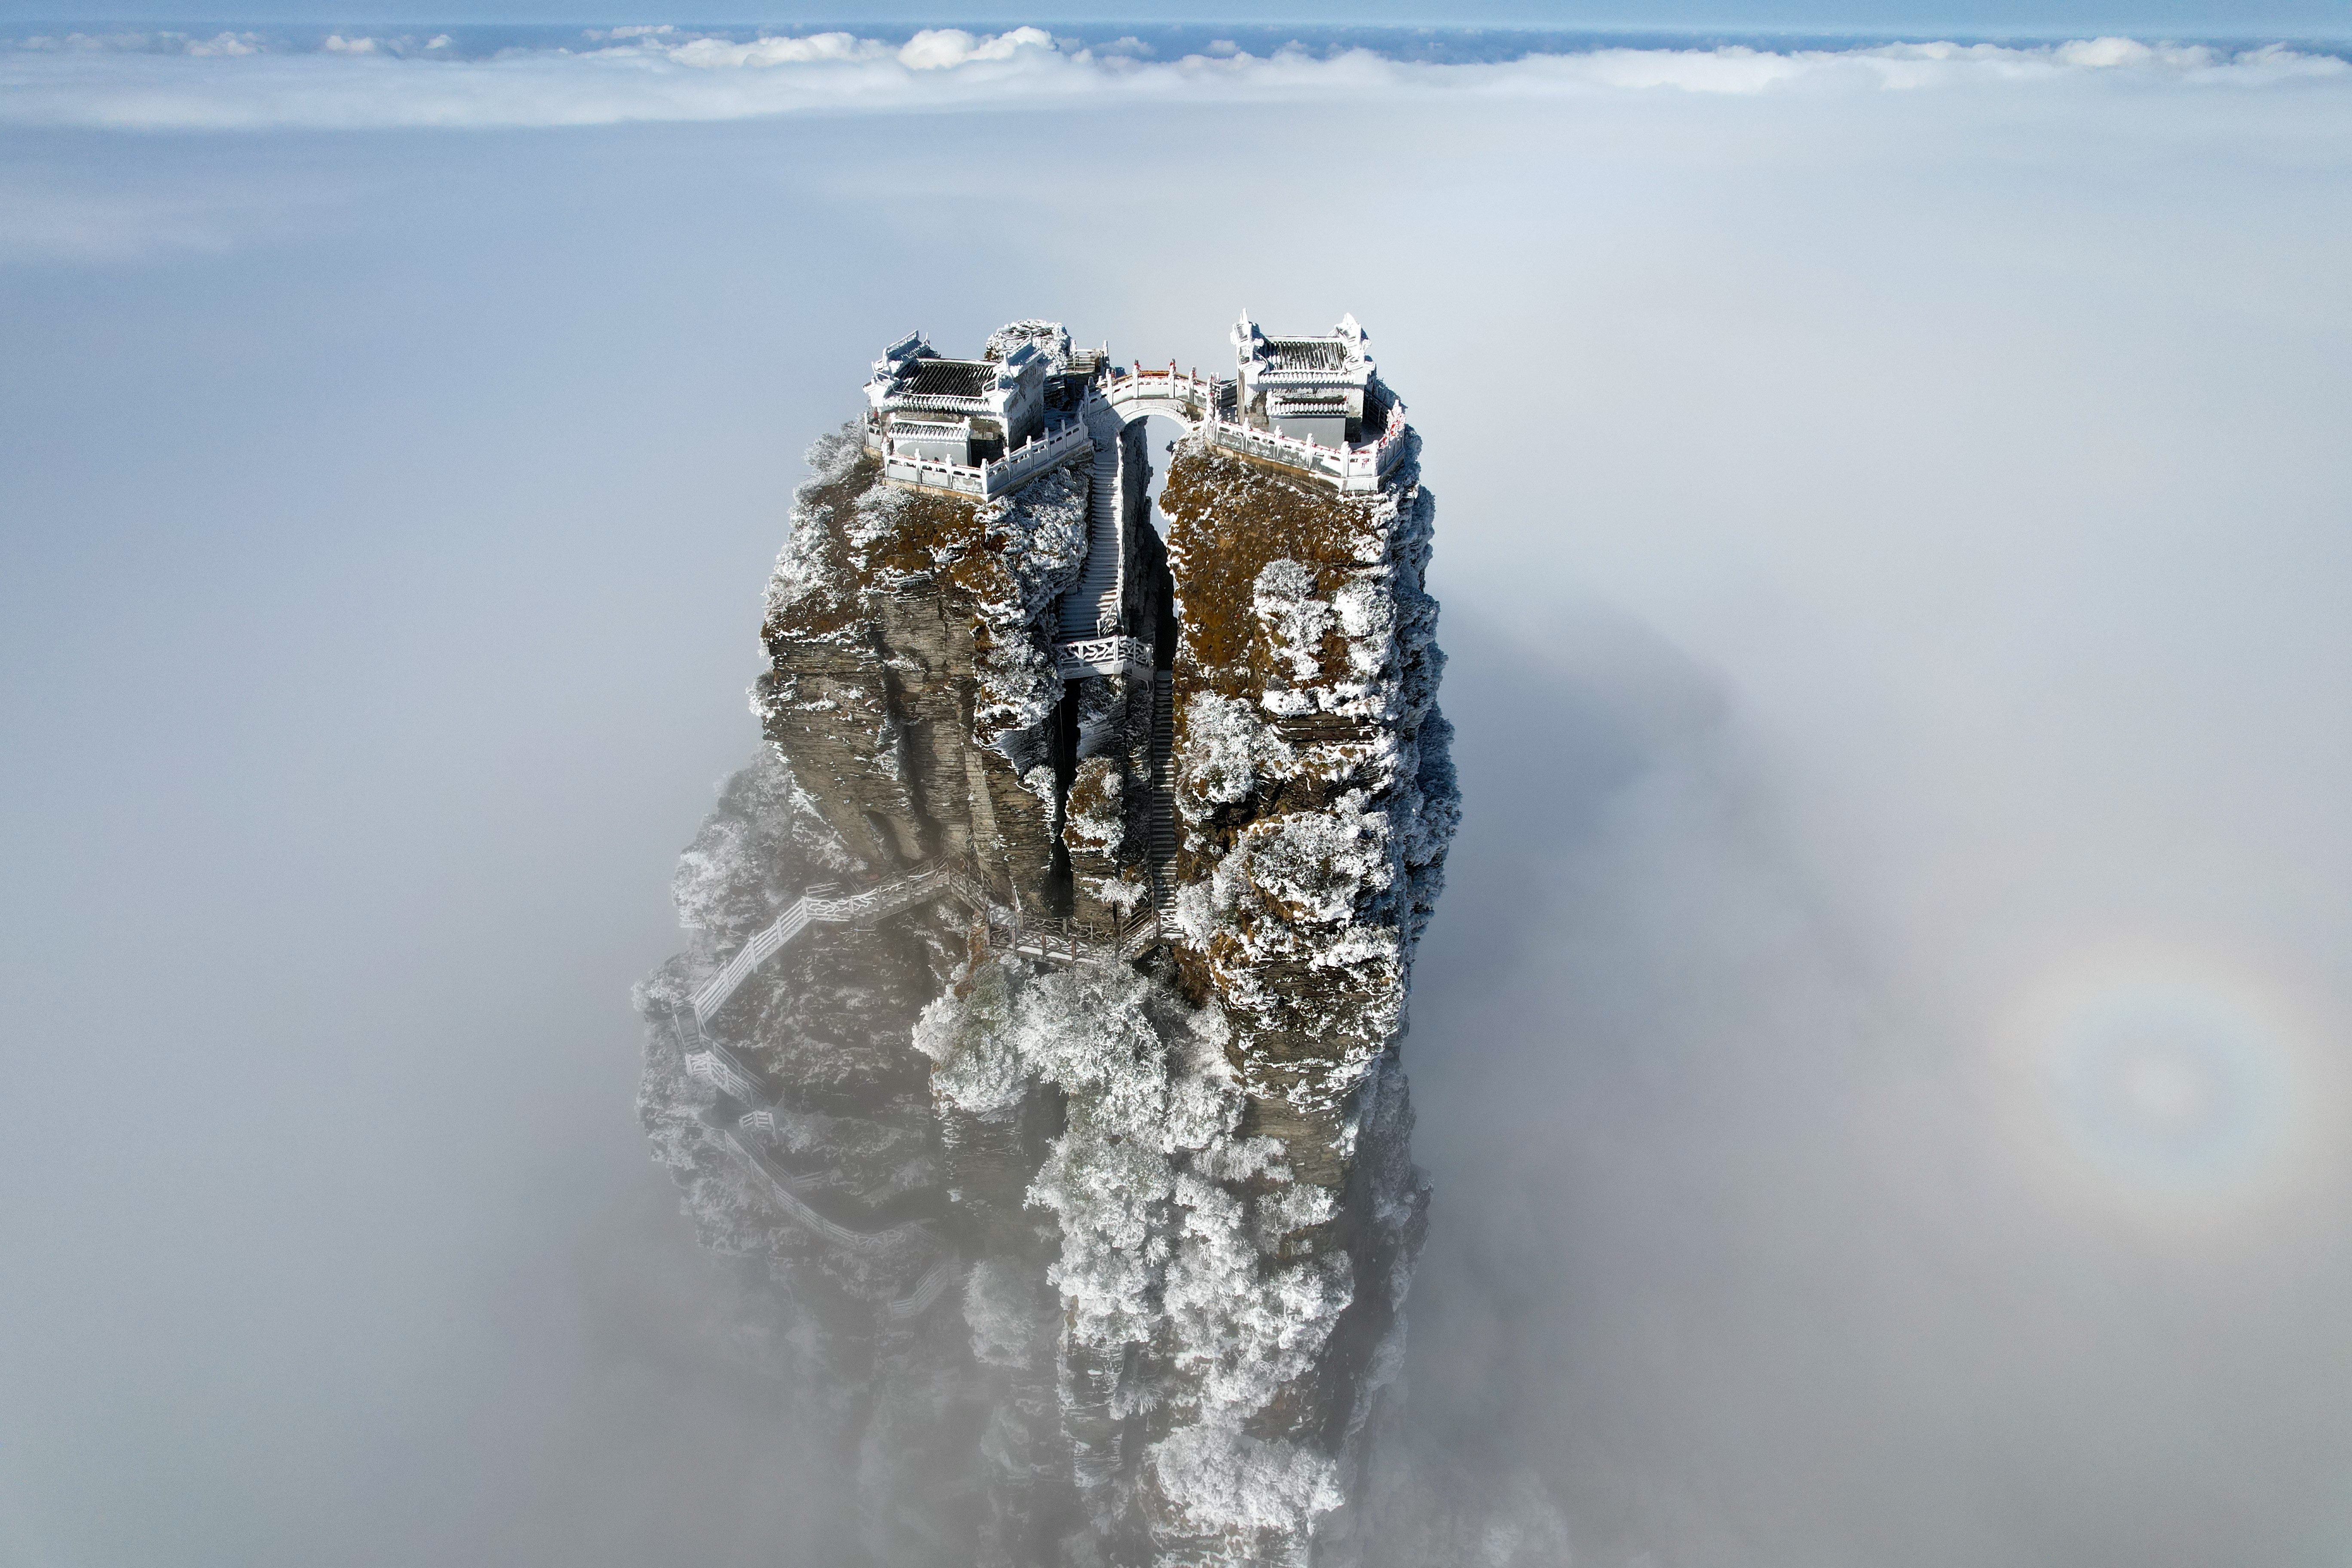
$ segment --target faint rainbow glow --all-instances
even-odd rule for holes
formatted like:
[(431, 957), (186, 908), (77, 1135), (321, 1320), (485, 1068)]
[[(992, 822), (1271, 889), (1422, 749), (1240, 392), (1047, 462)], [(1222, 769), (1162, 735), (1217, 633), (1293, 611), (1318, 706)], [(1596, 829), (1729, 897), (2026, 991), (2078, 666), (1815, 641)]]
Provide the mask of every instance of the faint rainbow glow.
[(2236, 966), (2206, 955), (2142, 953), (2130, 960), (2082, 966), (2038, 993), (2012, 1023), (2009, 1054), (2047, 1149), (2072, 1176), (2113, 1197), (2177, 1212), (2234, 1208), (2294, 1184), (2297, 1168), (2310, 1153), (2321, 1087), (2307, 1033), (2277, 991)]

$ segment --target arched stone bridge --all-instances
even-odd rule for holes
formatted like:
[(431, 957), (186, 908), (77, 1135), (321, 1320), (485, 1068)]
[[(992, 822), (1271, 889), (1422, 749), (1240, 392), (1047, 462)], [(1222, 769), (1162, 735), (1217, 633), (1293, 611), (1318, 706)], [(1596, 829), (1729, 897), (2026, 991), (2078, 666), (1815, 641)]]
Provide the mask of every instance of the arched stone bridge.
[(1115, 373), (1100, 389), (1100, 395), (1124, 426), (1139, 418), (1158, 416), (1174, 419), (1194, 431), (1215, 414), (1220, 384), (1213, 378), (1177, 370), (1172, 363), (1166, 370), (1146, 370), (1134, 366), (1123, 374)]

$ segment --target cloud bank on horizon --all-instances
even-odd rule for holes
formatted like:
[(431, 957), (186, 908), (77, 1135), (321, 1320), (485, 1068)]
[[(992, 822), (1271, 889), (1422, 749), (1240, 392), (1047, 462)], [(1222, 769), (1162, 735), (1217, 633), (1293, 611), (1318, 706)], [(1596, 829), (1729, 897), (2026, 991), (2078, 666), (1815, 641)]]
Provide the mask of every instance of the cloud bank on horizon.
[(0, 51), (0, 123), (153, 130), (524, 127), (740, 120), (792, 114), (1397, 98), (1534, 99), (1660, 91), (1737, 95), (2045, 88), (2060, 84), (2232, 89), (2347, 80), (2352, 64), (2334, 55), (2272, 44), (2245, 48), (2105, 37), (2037, 46), (1941, 41), (1837, 48), (1598, 48), (1470, 64), (1396, 59), (1367, 47), (1286, 47), (1256, 56), (1227, 41), (1166, 61), (1139, 39), (1091, 45), (1027, 26), (992, 35), (929, 27), (899, 43), (845, 32), (740, 37), (660, 25), (585, 31), (579, 47), (507, 47), (469, 58), (452, 37), (338, 32), (299, 44), (255, 31), (34, 34)]

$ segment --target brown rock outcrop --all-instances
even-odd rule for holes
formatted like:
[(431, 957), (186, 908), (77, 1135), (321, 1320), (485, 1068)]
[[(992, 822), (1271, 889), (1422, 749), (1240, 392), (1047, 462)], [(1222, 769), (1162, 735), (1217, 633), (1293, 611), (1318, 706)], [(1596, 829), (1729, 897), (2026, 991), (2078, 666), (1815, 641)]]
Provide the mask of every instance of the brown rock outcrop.
[[(1427, 1198), (1407, 1154), (1411, 1121), (1399, 1055), (1414, 946), (1434, 904), (1458, 806), (1436, 695), (1435, 605), (1423, 588), (1433, 515), (1401, 421), (1385, 428), (1383, 480), (1364, 494), (1192, 438), (1171, 465), (1166, 546), (1150, 526), (1142, 426), (1108, 414), (1099, 363), (1075, 364), (1050, 323), (1016, 323), (991, 344), (1059, 344), (1047, 392), (1095, 437), (994, 500), (891, 479), (870, 425), (818, 441), (769, 595), (755, 705), (773, 754), (736, 780), (681, 869), (679, 908), (698, 942), (641, 988), (653, 1029), (641, 1113), (713, 1244), (769, 1261), (810, 1322), (808, 1373), (840, 1415), (844, 1459), (877, 1565), (1294, 1564), (1350, 1559), (1367, 1442), (1398, 1361), (1400, 1314)], [(719, 964), (812, 889), (867, 887), (943, 863), (965, 868), (966, 889), (869, 925), (810, 925), (700, 1021), (688, 998)], [(1060, 602), (1109, 537), (1118, 552), (1117, 621), (1150, 656), (1073, 678)], [(1159, 907), (1159, 941), (1046, 964), (1013, 943), (1015, 919), (1131, 932)], [(1009, 397), (986, 362), (937, 362)]]

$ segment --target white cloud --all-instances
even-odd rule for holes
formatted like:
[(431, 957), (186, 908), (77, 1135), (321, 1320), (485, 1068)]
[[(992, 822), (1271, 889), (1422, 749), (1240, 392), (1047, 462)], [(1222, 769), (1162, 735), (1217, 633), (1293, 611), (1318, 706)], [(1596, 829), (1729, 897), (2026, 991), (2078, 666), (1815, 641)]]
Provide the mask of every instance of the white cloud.
[[(891, 55), (887, 45), (840, 31), (803, 37), (767, 37), (740, 43), (716, 37), (698, 37), (665, 50), (667, 59), (678, 65), (712, 69), (736, 68), (765, 68), (789, 65), (886, 59)], [(635, 50), (615, 49), (613, 54), (642, 53)]]
[(1050, 35), (1038, 28), (1024, 26), (999, 36), (981, 38), (961, 29), (925, 30), (916, 34), (898, 53), (899, 62), (912, 69), (950, 69), (974, 61), (1009, 59), (1024, 48), (1053, 50), (1056, 45)]
[[(2107, 81), (2191, 87), (2258, 87), (2291, 80), (2344, 82), (2352, 72), (2344, 59), (2273, 46), (2244, 52), (2106, 37), (2035, 48), (1932, 42), (1848, 50), (1605, 49), (1459, 66), (1399, 61), (1360, 47), (1319, 56), (1288, 48), (1263, 58), (1222, 46), (1173, 61), (1150, 63), (1114, 45), (1098, 52), (1058, 41), (1034, 26), (982, 36), (954, 28), (923, 30), (901, 46), (843, 32), (741, 39), (657, 26), (591, 33), (589, 49), (506, 50), (490, 58), (454, 58), (445, 42), (332, 34), (313, 52), (263, 47), (251, 35), (79, 35), (26, 39), (0, 56), (0, 120), (16, 123), (183, 129), (569, 125), (663, 121), (723, 121), (822, 110), (899, 111), (1091, 100), (1189, 101), (1419, 97), (1551, 97), (1673, 91), (1697, 94), (1910, 91), (1961, 88), (2031, 90), (2046, 84)], [(356, 68), (353, 56), (398, 59), (397, 68)]]
[(251, 35), (241, 36), (224, 31), (211, 39), (193, 40), (186, 45), (184, 52), (192, 57), (233, 57), (252, 55), (258, 52), (258, 40)]

